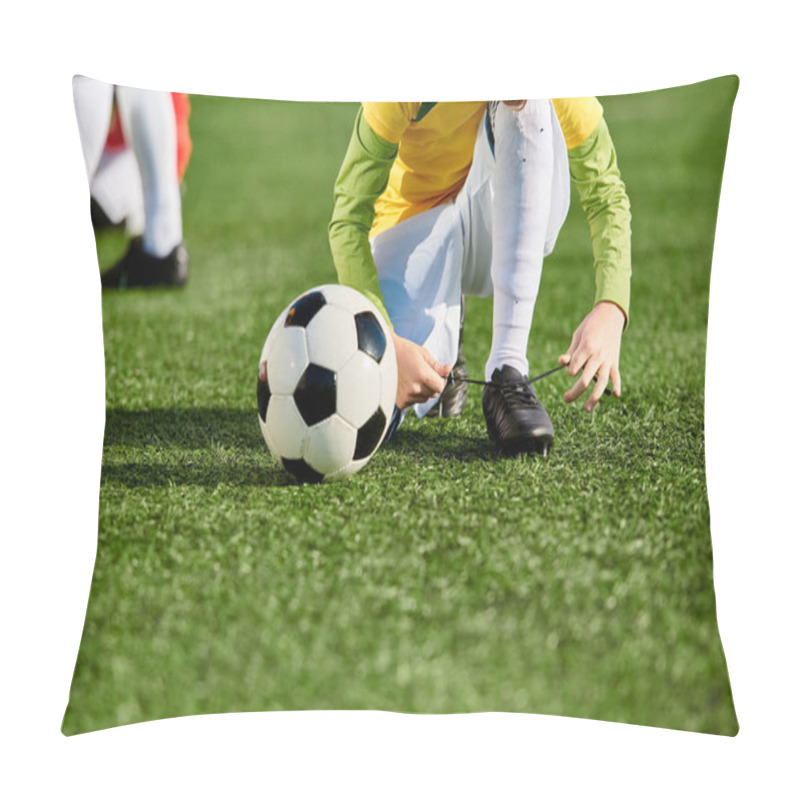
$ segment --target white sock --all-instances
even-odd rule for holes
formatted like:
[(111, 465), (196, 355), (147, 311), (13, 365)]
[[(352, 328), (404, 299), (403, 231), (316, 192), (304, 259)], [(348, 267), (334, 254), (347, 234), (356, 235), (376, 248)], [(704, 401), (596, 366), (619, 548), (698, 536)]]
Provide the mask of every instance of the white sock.
[(141, 175), (145, 218), (143, 249), (154, 256), (165, 257), (182, 241), (181, 195), (177, 173), (177, 136), (174, 109), (170, 93), (122, 87), (117, 87), (117, 104), (126, 140), (136, 156)]
[(528, 373), (527, 348), (534, 308), (541, 276), (550, 216), (554, 162), (553, 123), (549, 101), (529, 101), (521, 111), (512, 111), (502, 103), (498, 103), (494, 127), (496, 165), (492, 178), (493, 192), (492, 219), (492, 257), (491, 272), (494, 291), (492, 348), (485, 369), (485, 379), (489, 381), (494, 370), (508, 364), (524, 375)]
[(500, 369), (507, 364), (519, 371), (521, 375), (527, 375), (529, 367), (526, 354), (535, 300), (519, 298), (508, 294), (503, 290), (495, 287), (493, 302), (493, 332), (492, 347), (485, 369), (485, 380), (489, 382), (495, 369)]

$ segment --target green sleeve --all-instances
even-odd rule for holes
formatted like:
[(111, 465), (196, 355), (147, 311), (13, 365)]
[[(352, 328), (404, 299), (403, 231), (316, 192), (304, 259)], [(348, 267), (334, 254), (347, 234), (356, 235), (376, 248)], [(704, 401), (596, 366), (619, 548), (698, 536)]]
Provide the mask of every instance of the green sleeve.
[(375, 202), (385, 189), (398, 148), (375, 133), (363, 119), (362, 110), (359, 109), (351, 139), (334, 187), (334, 207), (329, 229), (329, 242), (339, 282), (359, 290), (374, 303), (390, 323), (379, 286), (377, 273), (369, 242), (369, 234), (375, 215)]
[(627, 327), (629, 314), (631, 266), (631, 222), (630, 203), (617, 165), (616, 154), (605, 120), (601, 119), (596, 129), (583, 143), (569, 151), (570, 175), (589, 223), (595, 270), (595, 304), (607, 300), (616, 303), (625, 314)]

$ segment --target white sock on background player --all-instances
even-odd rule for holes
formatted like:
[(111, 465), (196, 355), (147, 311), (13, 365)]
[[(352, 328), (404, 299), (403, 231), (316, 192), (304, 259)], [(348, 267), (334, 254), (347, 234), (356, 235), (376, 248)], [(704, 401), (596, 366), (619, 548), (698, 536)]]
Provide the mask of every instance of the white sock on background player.
[(116, 94), (118, 111), (126, 140), (136, 156), (141, 176), (145, 220), (143, 246), (145, 252), (158, 257), (167, 256), (182, 240), (181, 198), (176, 162), (177, 138), (175, 114), (170, 93), (123, 87), (117, 87)]

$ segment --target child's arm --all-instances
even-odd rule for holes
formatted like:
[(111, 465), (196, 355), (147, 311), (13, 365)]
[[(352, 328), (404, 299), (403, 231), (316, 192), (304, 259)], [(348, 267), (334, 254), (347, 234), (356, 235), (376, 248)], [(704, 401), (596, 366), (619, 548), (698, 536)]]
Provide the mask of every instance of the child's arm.
[[(596, 377), (597, 383), (585, 406), (589, 412), (594, 409), (610, 379), (614, 395), (620, 396), (621, 388), (619, 359), (622, 330), (627, 326), (630, 295), (631, 258), (630, 203), (617, 164), (615, 149), (599, 103), (593, 98), (580, 98), (572, 100), (553, 100), (567, 140), (571, 180), (576, 188), (590, 227), (595, 273), (594, 306), (575, 331), (569, 349), (560, 358), (560, 362), (568, 365), (568, 374), (581, 376), (564, 396), (565, 402), (571, 402), (581, 396)], [(585, 130), (594, 125), (587, 137)]]
[[(391, 327), (391, 322), (383, 300), (369, 241), (369, 234), (375, 215), (375, 202), (385, 190), (398, 147), (373, 131), (359, 110), (351, 140), (334, 188), (334, 210), (329, 229), (329, 240), (334, 263), (340, 282), (359, 290), (376, 305)], [(398, 370), (397, 406), (402, 409), (414, 404), (424, 402), (440, 393), (445, 387), (444, 377), (449, 373), (450, 368), (437, 362), (423, 347), (393, 333)]]
[(329, 229), (329, 242), (339, 282), (357, 289), (372, 301), (391, 325), (379, 286), (377, 273), (369, 242), (369, 233), (375, 217), (375, 203), (387, 186), (392, 165), (397, 154), (398, 146), (387, 141), (374, 132), (363, 118), (363, 110), (359, 109), (351, 139), (334, 187), (334, 207)]

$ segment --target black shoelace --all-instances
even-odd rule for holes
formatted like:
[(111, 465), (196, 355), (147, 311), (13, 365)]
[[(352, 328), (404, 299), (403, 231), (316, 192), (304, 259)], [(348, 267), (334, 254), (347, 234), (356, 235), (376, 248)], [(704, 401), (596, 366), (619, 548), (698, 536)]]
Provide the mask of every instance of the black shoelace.
[(520, 382), (511, 382), (500, 384), (498, 388), (507, 408), (511, 409), (516, 408), (536, 408), (541, 407), (541, 404), (527, 381)]
[[(506, 399), (526, 397), (535, 400), (535, 396), (530, 393), (523, 391), (523, 388), (551, 375), (565, 368), (565, 363), (533, 377), (525, 379), (519, 382), (512, 382), (500, 384), (472, 379), (457, 377), (451, 372), (447, 378), (447, 383), (463, 383), (495, 387), (500, 389)], [(607, 387), (603, 393), (608, 396), (613, 394)], [(513, 395), (507, 393), (504, 389), (509, 390)], [(592, 379), (596, 382), (596, 376)]]

